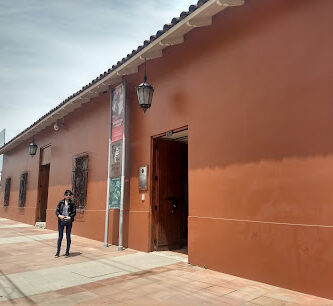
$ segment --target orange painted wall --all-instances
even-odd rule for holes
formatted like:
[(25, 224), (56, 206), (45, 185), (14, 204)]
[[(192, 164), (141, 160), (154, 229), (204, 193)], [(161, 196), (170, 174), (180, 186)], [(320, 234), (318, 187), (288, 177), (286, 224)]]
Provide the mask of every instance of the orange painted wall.
[[(138, 74), (127, 77), (128, 126), (127, 131), (128, 138), (126, 172), (124, 245), (135, 249), (150, 251), (150, 233), (151, 182), (144, 202), (138, 190), (138, 166), (148, 164), (151, 172), (151, 137), (166, 131), (188, 125), (189, 129), (189, 259), (190, 263), (288, 288), (322, 296), (333, 298), (330, 282), (333, 276), (333, 192), (331, 186), (333, 182), (333, 86), (332, 82), (333, 68), (333, 2), (329, 0), (247, 0), (245, 6), (227, 9), (214, 17), (212, 26), (195, 29), (185, 36), (185, 43), (164, 49), (164, 57), (147, 62), (148, 80), (155, 88), (153, 106), (144, 114), (137, 105), (135, 88), (143, 79), (142, 66)], [(56, 229), (55, 208), (64, 190), (71, 186), (72, 155), (87, 151), (89, 155), (88, 202), (86, 213), (78, 216), (72, 232), (103, 241), (107, 167), (107, 146), (109, 119), (108, 95), (104, 95), (87, 104), (65, 118), (65, 127), (57, 133), (47, 130), (36, 137), (39, 146), (52, 143), (52, 152), (47, 227)], [(17, 214), (18, 182), (21, 171), (29, 168), (27, 207), (35, 207), (37, 174), (33, 171), (36, 160), (26, 156), (26, 143), (5, 156), (4, 176), (13, 175), (11, 201), (8, 209), (0, 208), (0, 215), (33, 224), (33, 219), (26, 208), (24, 214)], [(112, 242), (116, 243), (117, 211), (112, 211), (110, 235)], [(0, 199), (3, 205), (3, 192)]]
[(127, 79), (129, 109), (128, 120), (131, 124), (128, 135), (130, 160), (128, 170), (130, 181), (130, 207), (133, 224), (141, 224), (140, 229), (129, 226), (129, 247), (138, 238), (149, 250), (149, 240), (143, 238), (150, 234), (149, 215), (151, 201), (148, 192), (145, 203), (141, 201), (138, 189), (138, 167), (145, 164), (151, 165), (151, 136), (187, 125), (189, 129), (189, 259), (190, 263), (288, 288), (326, 297), (333, 298), (330, 282), (333, 276), (333, 109), (333, 32), (333, 1), (248, 0), (244, 6), (225, 10), (213, 18), (213, 25), (193, 30), (185, 36), (185, 43), (163, 50), (164, 57), (147, 62), (148, 80), (155, 88), (153, 105), (145, 114), (138, 108), (134, 88), (143, 79), (143, 71)]
[[(15, 148), (15, 154), (11, 153), (4, 155), (3, 170), (3, 186), (0, 195), (0, 216), (19, 221), (24, 223), (33, 224), (35, 223), (35, 218), (37, 199), (38, 171), (38, 157), (32, 160), (28, 153), (28, 143)], [(20, 177), (23, 172), (28, 172), (27, 183), (26, 189), (27, 189), (26, 195), (25, 208), (18, 208), (19, 199)], [(11, 189), (8, 206), (4, 207), (4, 198), (5, 182), (7, 177), (11, 177)]]
[[(64, 190), (71, 189), (72, 169), (72, 160), (74, 155), (87, 152), (89, 160), (88, 171), (87, 206), (84, 212), (78, 212), (73, 228), (73, 234), (77, 234), (94, 239), (104, 241), (105, 208), (106, 202), (106, 188), (109, 128), (109, 94), (103, 94), (66, 116), (64, 125), (57, 133), (50, 127), (39, 133), (35, 137), (35, 141), (40, 148), (49, 144), (52, 144), (51, 155), (47, 218), (46, 223), (48, 228), (57, 230), (57, 219), (55, 215), (55, 208), (63, 196)], [(38, 190), (37, 186), (38, 180), (39, 152), (33, 159), (27, 154), (28, 141), (5, 155), (4, 168), (4, 181), (8, 176), (12, 176), (12, 182), (9, 207), (3, 208), (3, 189), (0, 195), (0, 216), (31, 224), (35, 224), (35, 218)], [(26, 206), (22, 209), (18, 209), (18, 194), (20, 173), (28, 170), (28, 180)], [(112, 215), (110, 219), (112, 223)]]

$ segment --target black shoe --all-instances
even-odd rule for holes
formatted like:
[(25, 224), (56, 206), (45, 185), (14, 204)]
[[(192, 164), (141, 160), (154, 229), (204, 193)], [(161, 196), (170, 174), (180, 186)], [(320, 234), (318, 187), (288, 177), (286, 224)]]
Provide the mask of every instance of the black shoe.
[(68, 257), (69, 256), (69, 252), (67, 251), (66, 250), (65, 256)]
[(55, 255), (55, 257), (59, 257), (60, 255), (58, 251)]

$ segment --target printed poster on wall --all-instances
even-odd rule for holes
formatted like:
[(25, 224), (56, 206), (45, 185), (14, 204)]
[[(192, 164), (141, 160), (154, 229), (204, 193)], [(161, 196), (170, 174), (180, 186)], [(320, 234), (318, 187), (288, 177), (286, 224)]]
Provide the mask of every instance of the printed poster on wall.
[(124, 87), (122, 84), (114, 88), (112, 98), (111, 106), (112, 114), (111, 141), (114, 142), (122, 139), (123, 138), (123, 134), (124, 112)]
[(111, 178), (110, 187), (110, 194), (109, 209), (120, 209), (120, 205), (121, 189), (121, 179), (119, 178)]

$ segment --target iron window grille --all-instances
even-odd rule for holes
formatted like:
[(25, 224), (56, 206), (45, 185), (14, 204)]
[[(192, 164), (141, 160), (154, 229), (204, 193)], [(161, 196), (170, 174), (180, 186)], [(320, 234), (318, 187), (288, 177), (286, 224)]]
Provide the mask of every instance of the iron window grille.
[(6, 178), (5, 186), (4, 195), (4, 206), (8, 206), (9, 204), (10, 190), (11, 182), (11, 178), (9, 177), (10, 178)]
[(24, 207), (25, 205), (26, 198), (26, 194), (27, 180), (28, 174), (29, 173), (25, 172), (21, 174), (20, 181), (19, 198), (19, 207)]
[(88, 170), (88, 153), (84, 153), (73, 157), (73, 166), (72, 183), (73, 199), (75, 204), (78, 209), (85, 209), (87, 202), (87, 192)]

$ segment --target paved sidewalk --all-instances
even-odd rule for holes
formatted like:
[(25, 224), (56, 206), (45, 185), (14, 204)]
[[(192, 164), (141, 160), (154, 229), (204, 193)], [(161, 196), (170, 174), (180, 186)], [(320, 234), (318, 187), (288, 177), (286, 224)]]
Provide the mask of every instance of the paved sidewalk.
[[(333, 301), (299, 293), (292, 291), (189, 265), (184, 262), (184, 256), (175, 256), (172, 252), (144, 253), (128, 249), (118, 252), (116, 247), (103, 248), (103, 243), (76, 236), (72, 238), (72, 252), (70, 257), (54, 258), (56, 243), (56, 232), (25, 225), (8, 219), (0, 218), (0, 304), (5, 305), (166, 305), (278, 305), (333, 305)], [(66, 242), (64, 237), (63, 246)]]

